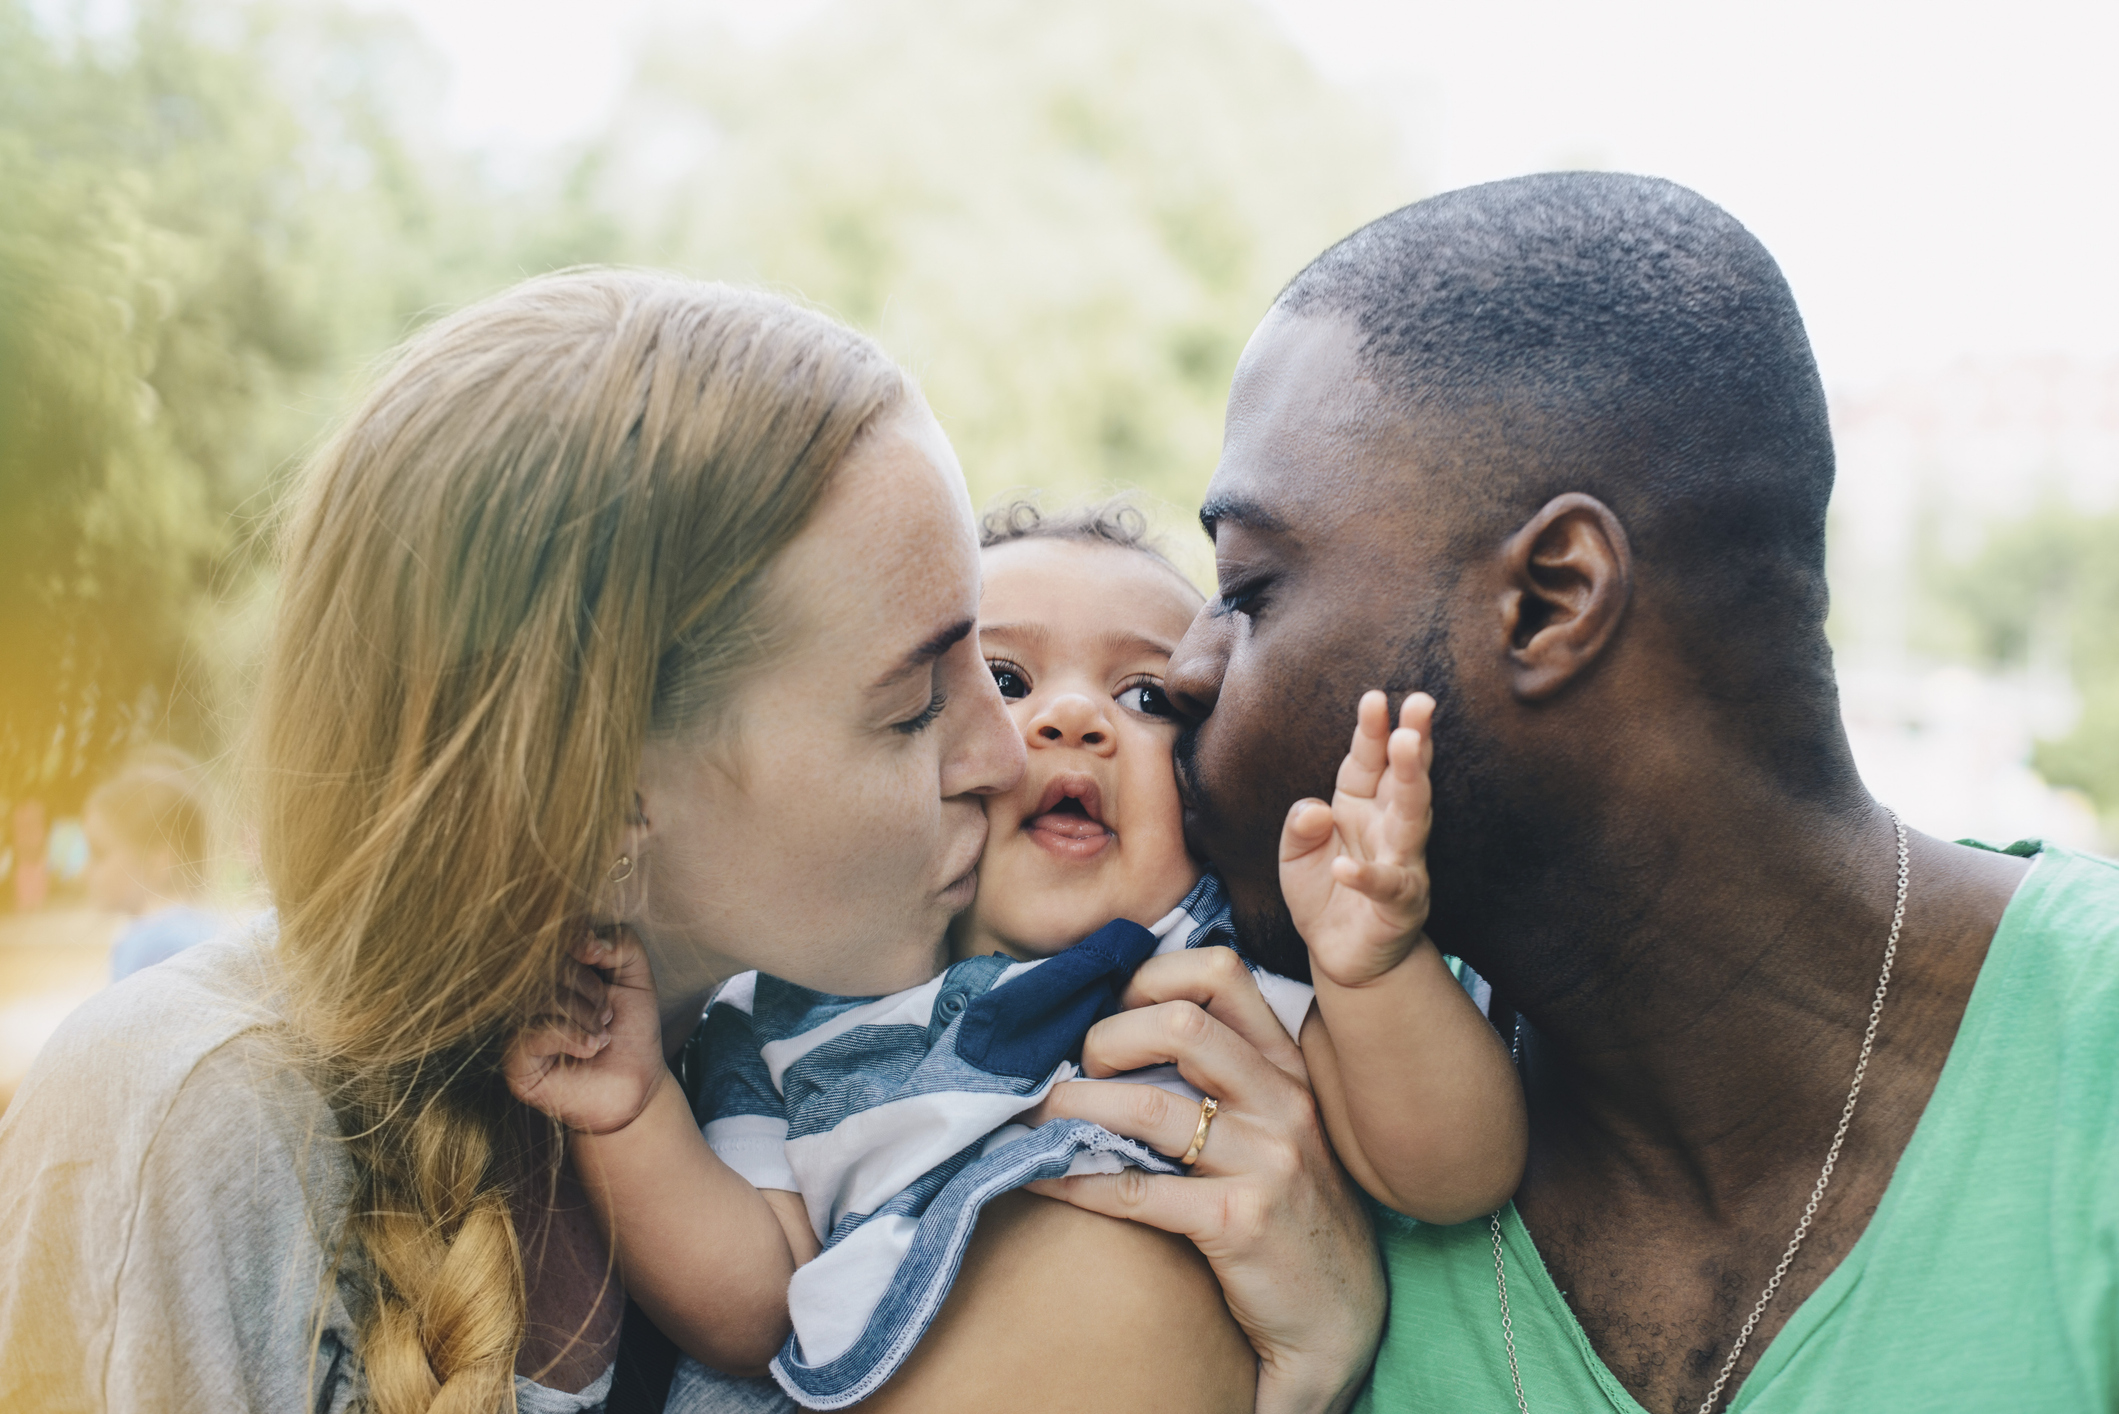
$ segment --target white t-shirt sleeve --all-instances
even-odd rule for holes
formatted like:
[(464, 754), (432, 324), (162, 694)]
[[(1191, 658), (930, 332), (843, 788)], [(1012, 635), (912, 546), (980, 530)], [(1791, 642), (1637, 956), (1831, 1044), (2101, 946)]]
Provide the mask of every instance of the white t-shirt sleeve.
[(1291, 1038), (1299, 1042), (1302, 1026), (1315, 995), (1313, 986), (1281, 975), (1261, 970), (1253, 973), (1264, 999)]

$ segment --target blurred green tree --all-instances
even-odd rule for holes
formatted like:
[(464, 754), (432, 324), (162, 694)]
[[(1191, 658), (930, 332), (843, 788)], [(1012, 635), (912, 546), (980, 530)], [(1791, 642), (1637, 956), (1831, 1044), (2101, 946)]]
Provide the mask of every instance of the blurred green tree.
[(842, 0), (766, 51), (678, 24), (644, 48), (638, 81), (605, 135), (508, 181), (435, 138), (446, 75), (403, 16), (333, 0), (129, 0), (84, 29), (37, 0), (0, 0), (0, 803), (35, 795), (62, 813), (136, 740), (166, 736), (210, 755), (225, 742), (224, 710), (242, 700), (237, 664), (269, 592), (258, 550), (280, 474), (342, 406), (373, 358), (428, 316), (530, 273), (587, 260), (631, 259), (791, 289), (873, 331), (920, 375), (981, 497), (1018, 484), (1072, 493), (1115, 483), (1144, 487), (1188, 515), (1216, 455), (1226, 383), (1243, 340), (1282, 282), (1330, 240), (1409, 196), (1389, 126), (1319, 77), (1259, 9), (1215, 0)]
[(2040, 669), (2069, 676), (2080, 699), (2080, 714), (2067, 736), (2037, 744), (2032, 764), (2051, 784), (2083, 790), (2097, 806), (2106, 840), (2119, 840), (2119, 631), (2119, 510), (2091, 516), (2058, 497), (2047, 497), (2031, 514), (1991, 527), (1980, 550), (1966, 560), (1939, 553), (1931, 533), (1920, 560), (1924, 603), (1920, 647), (2002, 672)]
[(136, 740), (165, 736), (210, 753), (222, 744), (217, 712), (228, 685), (199, 678), (216, 666), (196, 653), (226, 597), (246, 590), (274, 476), (313, 437), (356, 373), (427, 311), (495, 288), (520, 270), (607, 254), (609, 230), (547, 199), (535, 208), (494, 197), (470, 164), (419, 141), (443, 75), (403, 18), (324, 6), (140, 0), (114, 31), (48, 33), (23, 0), (0, 0), (0, 801), (35, 795), (64, 811)]
[(648, 45), (634, 92), (601, 147), (603, 199), (624, 215), (639, 259), (797, 290), (875, 334), (919, 375), (980, 499), (1017, 485), (1074, 493), (1115, 483), (1144, 488), (1191, 513), (1217, 456), (1228, 380), (1244, 341), (1283, 283), (1332, 240), (1412, 197), (1391, 124), (1321, 77), (1260, 8), (1218, 0), (841, 0), (780, 45), (755, 53), (714, 32), (678, 31)]

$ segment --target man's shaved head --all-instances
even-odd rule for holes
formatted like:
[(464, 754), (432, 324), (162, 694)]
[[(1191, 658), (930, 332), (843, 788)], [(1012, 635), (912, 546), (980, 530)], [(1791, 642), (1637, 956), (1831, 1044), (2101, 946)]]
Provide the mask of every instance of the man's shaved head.
[(1610, 880), (1678, 847), (1662, 833), (1672, 793), (1694, 789), (1702, 762), (1725, 774), (1714, 786), (1835, 811), (1863, 799), (1841, 728), (1825, 633), (1824, 527), (1834, 468), (1825, 400), (1800, 316), (1774, 260), (1734, 218), (1671, 182), (1617, 174), (1570, 173), (1527, 177), (1444, 194), (1391, 213), (1333, 246), (1292, 281), (1252, 339), (1234, 378), (1224, 450), (1203, 509), (1221, 586), (1170, 664), (1169, 683), (1188, 722), (1177, 747), (1195, 849), (1224, 870), (1254, 939), (1284, 965), (1301, 957), (1271, 884), (1280, 818), (1296, 797), (1327, 793), (1360, 690), (1427, 691), (1437, 698), (1433, 936), (1453, 935), (1475, 959), (1499, 918), (1512, 938), (1550, 923), (1513, 916), (1519, 902), (1583, 876)]
[(1588, 172), (1534, 175), (1445, 193), (1384, 216), (1326, 251), (1287, 286), (1277, 308), (1290, 316), (1341, 315), (1356, 322), (1364, 368), (1407, 416), (1449, 428), (1467, 538), (1489, 544), (1558, 493), (1581, 490), (1604, 501), (1628, 528), (1643, 577), (1681, 585), (1706, 648), (1734, 606), (1774, 606), (1775, 633), (1746, 642), (1746, 661), (1719, 665), (1742, 679), (1753, 669), (1824, 671), (1824, 523), (1835, 470), (1825, 399), (1803, 324), (1785, 279), (1764, 246), (1728, 213), (1690, 190), (1652, 177)]

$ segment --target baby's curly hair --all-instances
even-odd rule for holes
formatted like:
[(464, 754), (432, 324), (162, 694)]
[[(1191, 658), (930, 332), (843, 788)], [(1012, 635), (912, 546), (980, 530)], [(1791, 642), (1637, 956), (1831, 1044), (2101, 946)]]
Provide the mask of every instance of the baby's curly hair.
[(1137, 505), (1122, 495), (1077, 505), (1049, 514), (1033, 499), (1020, 496), (1006, 498), (991, 505), (980, 518), (979, 541), (981, 550), (1022, 540), (1051, 539), (1106, 544), (1144, 554), (1163, 564), (1189, 585), (1191, 580), (1165, 551), (1159, 538), (1151, 532), (1146, 515)]

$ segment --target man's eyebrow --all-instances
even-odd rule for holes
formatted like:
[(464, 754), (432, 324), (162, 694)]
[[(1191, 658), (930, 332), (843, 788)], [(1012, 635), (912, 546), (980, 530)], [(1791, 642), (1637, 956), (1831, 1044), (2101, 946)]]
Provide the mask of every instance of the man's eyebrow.
[(872, 691), (884, 690), (927, 668), (971, 633), (975, 625), (974, 619), (966, 618), (938, 632), (917, 646), (872, 686)]
[(1287, 526), (1283, 520), (1250, 498), (1234, 495), (1224, 495), (1209, 499), (1200, 509), (1199, 518), (1204, 532), (1212, 539), (1220, 522), (1228, 521), (1241, 526), (1271, 532), (1286, 532)]

